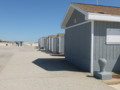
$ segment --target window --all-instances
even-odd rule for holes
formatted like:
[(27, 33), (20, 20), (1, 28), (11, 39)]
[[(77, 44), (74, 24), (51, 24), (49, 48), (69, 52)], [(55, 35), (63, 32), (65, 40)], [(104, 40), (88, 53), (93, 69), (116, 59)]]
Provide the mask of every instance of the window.
[(107, 29), (106, 38), (106, 43), (109, 44), (120, 44), (120, 29), (115, 29), (109, 28)]

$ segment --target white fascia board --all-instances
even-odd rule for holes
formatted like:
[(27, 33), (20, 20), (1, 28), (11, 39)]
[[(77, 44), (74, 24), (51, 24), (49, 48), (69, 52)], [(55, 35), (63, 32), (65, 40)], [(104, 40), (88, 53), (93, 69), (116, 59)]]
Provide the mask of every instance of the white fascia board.
[(68, 27), (64, 28), (65, 30), (68, 29), (78, 26), (91, 22), (92, 21), (84, 21), (86, 22), (79, 23)]
[(88, 13), (88, 15), (87, 19), (89, 20), (102, 21), (115, 22), (120, 22), (120, 16), (114, 15), (105, 14), (93, 13)]
[(85, 15), (89, 14), (85, 11), (79, 8), (78, 7), (71, 4), (70, 6), (77, 10)]
[(80, 12), (84, 14), (85, 16), (85, 20), (89, 19), (88, 18), (88, 12), (86, 12), (79, 8), (71, 4), (70, 5), (63, 19), (61, 26), (61, 28), (64, 28), (62, 29), (66, 28), (66, 25), (72, 14), (75, 9)]
[(93, 69), (94, 57), (94, 21), (91, 21), (91, 61), (90, 65), (91, 63), (90, 68), (91, 66), (90, 71), (92, 73), (93, 73)]
[(70, 5), (68, 9), (69, 10), (67, 10), (62, 22), (61, 27), (61, 28), (65, 28), (65, 26), (69, 19), (74, 10)]

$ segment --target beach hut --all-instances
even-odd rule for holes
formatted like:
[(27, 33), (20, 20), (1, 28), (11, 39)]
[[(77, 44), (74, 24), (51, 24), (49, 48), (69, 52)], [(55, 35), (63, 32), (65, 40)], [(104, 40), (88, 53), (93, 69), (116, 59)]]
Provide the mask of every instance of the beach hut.
[(38, 41), (39, 49), (45, 49), (45, 41), (46, 37), (41, 37)]
[[(38, 40), (38, 47), (40, 51), (40, 37)], [(24, 42), (24, 44), (25, 44), (25, 43)]]
[(52, 49), (52, 35), (50, 35), (49, 37), (48, 35), (48, 40), (49, 48), (48, 49), (50, 53)]
[(47, 51), (49, 51), (49, 41), (48, 37), (45, 37), (44, 42), (46, 52)]
[(51, 52), (53, 53), (57, 53), (57, 35), (51, 35)]
[(64, 54), (64, 34), (58, 34), (57, 37), (57, 53), (62, 54)]
[(103, 6), (97, 5), (82, 4), (76, 3), (71, 3), (66, 13), (61, 26), (64, 30), (65, 29), (65, 59), (74, 64), (80, 68), (86, 71), (94, 72), (99, 70), (98, 60), (101, 58), (105, 58), (107, 60), (106, 71), (111, 71), (120, 72), (120, 7)]

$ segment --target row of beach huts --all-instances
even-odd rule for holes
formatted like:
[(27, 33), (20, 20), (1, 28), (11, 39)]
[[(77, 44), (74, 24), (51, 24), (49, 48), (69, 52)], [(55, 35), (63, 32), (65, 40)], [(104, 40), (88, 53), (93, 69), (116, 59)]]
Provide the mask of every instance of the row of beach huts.
[[(106, 67), (106, 71), (113, 72), (120, 72), (120, 7), (103, 6), (99, 5), (82, 4), (76, 3), (71, 3), (66, 13), (62, 23), (61, 26), (62, 29), (65, 29), (65, 37), (64, 34), (52, 35), (47, 37), (43, 37), (39, 39), (40, 45), (40, 49), (44, 49), (47, 51), (49, 51), (55, 53), (64, 53), (65, 57), (65, 60), (72, 63), (81, 69), (82, 69), (89, 72), (99, 71), (100, 69), (98, 62), (100, 58), (106, 59), (107, 61)], [(65, 43), (64, 41), (65, 39)]]
[(50, 52), (56, 54), (60, 54), (64, 55), (64, 35), (62, 32), (61, 34), (53, 35), (51, 35), (47, 37), (43, 37), (39, 38), (38, 42), (39, 48), (39, 50), (45, 50), (46, 52)]

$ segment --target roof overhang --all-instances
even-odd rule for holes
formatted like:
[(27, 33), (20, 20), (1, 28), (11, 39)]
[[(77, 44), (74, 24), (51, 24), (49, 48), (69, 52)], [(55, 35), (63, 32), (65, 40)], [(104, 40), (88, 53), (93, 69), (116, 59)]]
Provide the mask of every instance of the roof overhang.
[(61, 25), (61, 28), (65, 29), (66, 27), (67, 29), (66, 25), (68, 22), (74, 10), (76, 10), (84, 14), (85, 16), (85, 20), (88, 21), (92, 21), (90, 20), (94, 21), (92, 20), (97, 21), (101, 21), (114, 22), (120, 22), (120, 16), (119, 15), (115, 15), (105, 14), (95, 13), (87, 12), (81, 9), (74, 5), (70, 4), (70, 5), (65, 15)]
[(89, 20), (102, 21), (115, 22), (120, 22), (120, 16), (114, 15), (106, 14), (92, 13), (88, 13), (88, 15), (87, 19)]
[(87, 18), (86, 15), (87, 17), (87, 12), (86, 12), (79, 8), (71, 4), (70, 5), (63, 19), (61, 26), (61, 28), (66, 28), (66, 23), (67, 25), (68, 21), (70, 18), (72, 14), (75, 9), (84, 14), (85, 16), (85, 18)]

